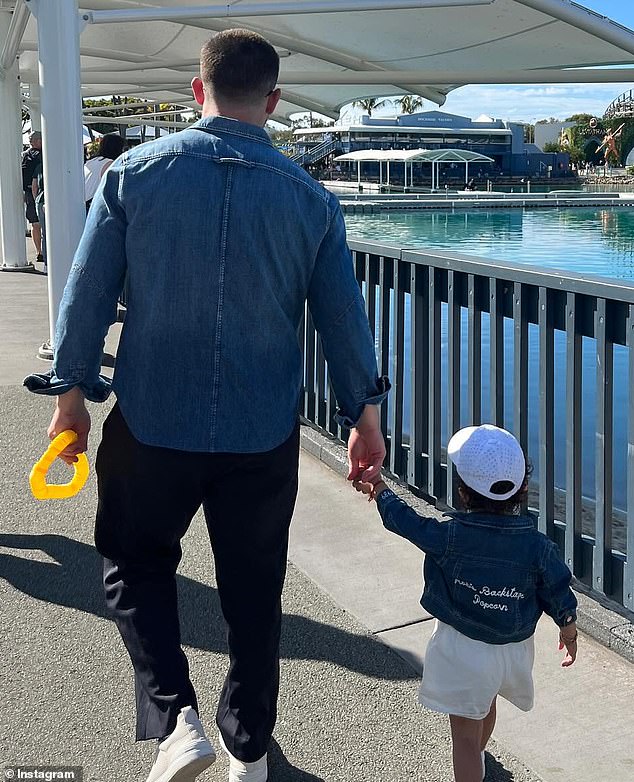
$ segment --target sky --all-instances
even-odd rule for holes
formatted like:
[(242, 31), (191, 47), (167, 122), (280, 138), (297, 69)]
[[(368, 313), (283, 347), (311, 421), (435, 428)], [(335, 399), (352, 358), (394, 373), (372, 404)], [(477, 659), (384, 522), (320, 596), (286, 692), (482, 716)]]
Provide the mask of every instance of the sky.
[[(613, 99), (633, 85), (616, 84), (530, 85), (477, 85), (461, 87), (451, 92), (441, 110), (474, 118), (484, 113), (496, 118), (533, 123), (539, 119), (551, 117), (562, 119), (576, 113), (586, 112), (601, 116)], [(580, 4), (634, 30), (634, 0), (579, 0)], [(346, 121), (358, 118), (360, 110), (347, 108)], [(422, 110), (433, 110), (439, 107), (426, 100)], [(392, 111), (376, 111), (376, 115), (396, 113)]]

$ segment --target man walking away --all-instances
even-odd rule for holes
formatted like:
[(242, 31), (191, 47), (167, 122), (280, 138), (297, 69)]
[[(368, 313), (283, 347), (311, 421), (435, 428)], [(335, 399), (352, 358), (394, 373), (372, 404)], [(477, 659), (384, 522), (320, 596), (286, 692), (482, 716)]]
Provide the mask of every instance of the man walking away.
[(25, 380), (31, 390), (59, 396), (48, 435), (70, 428), (78, 433), (78, 442), (62, 455), (69, 462), (86, 449), (90, 420), (83, 399), (103, 403), (111, 389), (99, 372), (105, 333), (116, 317), (118, 296), (127, 277), (127, 311), (112, 385), (118, 401), (105, 422), (96, 464), (99, 496), (95, 536), (97, 549), (103, 555), (106, 598), (132, 660), (136, 683), (137, 739), (160, 739), (149, 782), (189, 782), (216, 756), (199, 722), (197, 701), (180, 641), (175, 575), (181, 556), (180, 542), (202, 503), (214, 554), (219, 597), (228, 629), (229, 667), (216, 714), (221, 744), (230, 756), (230, 782), (264, 782), (268, 775), (266, 754), (277, 715), (282, 588), (285, 575), (289, 527), (296, 497), (299, 443), (298, 408), (304, 373), (298, 335), (306, 300), (323, 344), (342, 425), (352, 428), (349, 443), (350, 478), (375, 479), (386, 454), (377, 411), (390, 386), (377, 375), (374, 346), (346, 241), (344, 221), (337, 199), (274, 148), (263, 127), (279, 103), (277, 51), (261, 37), (244, 29), (219, 33), (201, 49), (201, 75), (191, 83), (204, 117), (190, 128), (124, 154), (107, 170), (95, 195), (60, 307), (52, 372)]
[(43, 262), (41, 228), (32, 191), (32, 183), (35, 176), (36, 168), (41, 161), (42, 153), (42, 137), (40, 131), (34, 131), (29, 138), (30, 148), (22, 154), (22, 181), (26, 211), (26, 218), (31, 226), (31, 232), (32, 240), (36, 250), (38, 262)]

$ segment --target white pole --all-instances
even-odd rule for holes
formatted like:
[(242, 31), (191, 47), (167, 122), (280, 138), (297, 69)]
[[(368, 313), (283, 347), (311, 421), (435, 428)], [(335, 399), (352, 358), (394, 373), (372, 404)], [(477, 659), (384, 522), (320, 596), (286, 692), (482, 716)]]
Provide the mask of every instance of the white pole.
[(358, 188), (359, 192), (361, 189), (361, 162), (359, 159), (357, 162), (357, 170)]
[(32, 81), (29, 86), (29, 94), (28, 106), (30, 117), (32, 131), (41, 131), (41, 115), (40, 92), (39, 82), (35, 76), (31, 76)]
[(387, 185), (389, 189), (390, 183), (390, 162), (391, 161), (387, 160), (387, 170), (386, 174), (387, 178)]
[[(4, 78), (0, 78), (0, 234), (2, 269), (6, 271), (30, 271), (33, 267), (27, 261), (25, 232), (26, 228), (20, 159), (22, 149), (21, 126), (21, 102), (19, 78), (16, 59), (5, 72)], [(6, 11), (0, 11), (0, 41), (5, 40), (11, 21), (11, 15)]]
[(468, 185), (468, 178), (469, 162), (467, 161), (465, 161), (465, 185)]
[(82, 234), (85, 220), (82, 136), (82, 112), (80, 92), (80, 76), (79, 21), (77, 0), (56, 0), (56, 2), (38, 2), (33, 10), (37, 16), (43, 145), (49, 299), (50, 346), (43, 346), (42, 355), (50, 355), (60, 303), (76, 249)]

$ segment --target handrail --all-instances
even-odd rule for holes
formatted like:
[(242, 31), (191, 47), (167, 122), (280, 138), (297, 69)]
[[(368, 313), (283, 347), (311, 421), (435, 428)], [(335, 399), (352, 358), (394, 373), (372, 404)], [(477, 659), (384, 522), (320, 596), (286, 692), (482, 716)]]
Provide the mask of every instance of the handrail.
[[(454, 476), (444, 457), (448, 436), (461, 426), (489, 421), (514, 430), (535, 467), (529, 504), (535, 509), (538, 527), (558, 543), (575, 577), (591, 591), (634, 612), (634, 452), (634, 284), (447, 252), (418, 250), (354, 240), (349, 243), (375, 341), (380, 374), (389, 374), (393, 385), (387, 404), (382, 405), (382, 425), (389, 445), (385, 468), (413, 491), (444, 508), (456, 499)], [(343, 440), (347, 435), (334, 423), (335, 402), (321, 345), (307, 309), (301, 336), (305, 364), (302, 415), (325, 433)]]

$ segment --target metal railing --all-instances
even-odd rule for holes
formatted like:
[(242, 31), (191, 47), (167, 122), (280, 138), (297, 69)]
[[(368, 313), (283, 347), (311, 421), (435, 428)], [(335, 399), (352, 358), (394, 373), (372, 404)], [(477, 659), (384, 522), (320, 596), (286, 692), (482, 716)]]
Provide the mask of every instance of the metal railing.
[[(634, 611), (634, 285), (626, 283), (448, 253), (414, 251), (351, 241), (356, 274), (366, 302), (366, 312), (375, 338), (380, 372), (389, 375), (393, 385), (388, 404), (382, 406), (382, 422), (388, 445), (385, 468), (417, 493), (441, 506), (453, 506), (456, 497), (453, 468), (447, 469), (445, 448), (449, 435), (462, 426), (490, 421), (514, 431), (534, 467), (528, 506), (536, 512), (539, 528), (557, 542), (575, 577), (590, 590)], [(333, 421), (334, 406), (323, 351), (308, 312), (302, 329), (305, 365), (303, 415), (324, 432), (344, 440), (346, 435)]]
[(317, 162), (329, 154), (335, 151), (341, 147), (341, 142), (338, 140), (327, 140), (302, 153), (297, 154), (291, 157), (290, 159), (299, 165), (311, 164)]

